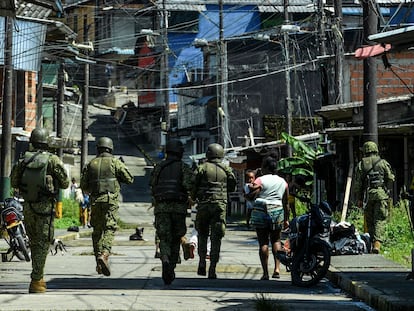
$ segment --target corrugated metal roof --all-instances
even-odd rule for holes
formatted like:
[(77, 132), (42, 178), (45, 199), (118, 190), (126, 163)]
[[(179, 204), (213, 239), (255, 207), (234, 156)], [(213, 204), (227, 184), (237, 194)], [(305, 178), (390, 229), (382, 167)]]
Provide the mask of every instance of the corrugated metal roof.
[(204, 5), (185, 4), (166, 3), (165, 5), (165, 9), (169, 11), (195, 11), (199, 12), (206, 11), (206, 6)]
[(397, 48), (402, 48), (414, 46), (414, 26), (410, 26), (408, 27), (404, 27), (397, 29), (376, 34), (368, 36), (370, 40), (381, 43), (388, 43)]
[(16, 16), (29, 17), (43, 19), (44, 19), (48, 18), (51, 14), (52, 13), (52, 9), (43, 7), (30, 3), (28, 3), (24, 1), (16, 1)]
[[(284, 0), (223, 0), (223, 5), (266, 5), (270, 6), (279, 5), (283, 5)], [(168, 4), (178, 4), (199, 5), (218, 5), (218, 0), (168, 0)], [(299, 5), (307, 3), (314, 3), (309, 0), (290, 0), (288, 5)], [(163, 4), (163, 0), (158, 0), (154, 2), (159, 6)]]
[[(314, 12), (317, 10), (316, 6), (312, 4), (308, 5), (293, 5), (289, 4), (287, 8), (289, 13), (309, 13)], [(284, 7), (279, 5), (279, 6), (273, 5), (275, 6), (258, 6), (258, 10), (261, 12), (267, 12), (271, 13), (278, 12), (284, 12)]]
[[(249, 5), (258, 7), (260, 12), (283, 12), (283, 0), (269, 0), (265, 1), (261, 0), (253, 1), (255, 0), (223, 0), (223, 5), (232, 5), (245, 6)], [(218, 0), (201, 0), (197, 1), (179, 0), (170, 0), (164, 4), (167, 11), (168, 10), (193, 11), (206, 11), (206, 5), (218, 5)], [(289, 12), (313, 12), (315, 6), (313, 1), (307, 0), (289, 0)], [(156, 1), (156, 5), (161, 8), (163, 7), (163, 1)]]

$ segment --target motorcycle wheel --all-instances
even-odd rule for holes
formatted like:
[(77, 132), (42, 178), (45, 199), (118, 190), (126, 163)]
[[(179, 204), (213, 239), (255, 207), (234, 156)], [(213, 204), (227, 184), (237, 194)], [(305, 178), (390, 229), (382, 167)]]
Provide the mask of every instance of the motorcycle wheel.
[(305, 250), (303, 249), (301, 250), (294, 256), (292, 265), (291, 274), (292, 284), (301, 287), (309, 287), (315, 285), (327, 274), (330, 264), (331, 257), (329, 248), (327, 246), (320, 244), (314, 244), (311, 248), (309, 254), (305, 257)]
[(20, 228), (17, 228), (16, 232), (15, 233), (15, 241), (16, 245), (14, 245), (14, 253), (17, 258), (21, 260), (24, 260), (28, 262), (31, 260), (31, 255), (29, 249), (29, 245), (27, 236), (24, 237), (21, 232)]

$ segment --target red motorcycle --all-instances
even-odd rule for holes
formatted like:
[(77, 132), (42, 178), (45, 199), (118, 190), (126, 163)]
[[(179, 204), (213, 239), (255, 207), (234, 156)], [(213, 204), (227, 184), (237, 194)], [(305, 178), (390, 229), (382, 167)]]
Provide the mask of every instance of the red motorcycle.
[(21, 203), (17, 199), (13, 198), (7, 198), (4, 202), (0, 204), (1, 208), (0, 215), (1, 213), (1, 227), (4, 238), (9, 246), (7, 253), (7, 255), (12, 254), (12, 257), (6, 256), (10, 261), (14, 256), (21, 260), (30, 261), (31, 259), (29, 240), (26, 231), (24, 224), (23, 207)]

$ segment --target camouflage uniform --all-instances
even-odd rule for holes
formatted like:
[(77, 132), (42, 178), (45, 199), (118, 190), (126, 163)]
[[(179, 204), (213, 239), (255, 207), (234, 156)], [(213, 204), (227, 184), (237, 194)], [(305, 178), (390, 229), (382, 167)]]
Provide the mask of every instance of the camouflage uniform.
[[(118, 228), (119, 215), (118, 215), (120, 191), (120, 183), (131, 184), (135, 180), (122, 161), (114, 157), (110, 152), (102, 152), (95, 158), (89, 162), (82, 172), (80, 186), (83, 191), (90, 194), (91, 212), (90, 224), (93, 228), (92, 239), (94, 253), (98, 261), (99, 256), (104, 255), (108, 257), (111, 251), (115, 233)], [(100, 273), (99, 265), (96, 272)]]
[(386, 223), (386, 219), (388, 215), (388, 202), (389, 198), (388, 189), (389, 184), (393, 182), (395, 178), (390, 165), (385, 159), (379, 158), (377, 145), (373, 142), (366, 142), (363, 147), (364, 155), (363, 159), (357, 164), (355, 175), (355, 192), (361, 208), (363, 200), (365, 205), (364, 214), (366, 225), (366, 229), (374, 243), (374, 252), (378, 252), (381, 240), (382, 241)]
[[(39, 202), (28, 202), (25, 198), (24, 209), (25, 224), (30, 243), (32, 262), (32, 271), (31, 276), (32, 280), (37, 281), (42, 280), (44, 275), (44, 268), (50, 245), (54, 237), (54, 206), (57, 198), (50, 196), (40, 197)], [(45, 151), (41, 153), (49, 156), (47, 170), (47, 174), (53, 177), (53, 180), (57, 188), (64, 189), (69, 186), (69, 179), (61, 161), (57, 156)], [(19, 189), (24, 199), (26, 194), (21, 187), (21, 183), (22, 177), (25, 167), (23, 160), (26, 156), (13, 167), (11, 174), (11, 187)], [(35, 152), (39, 150), (35, 149)]]
[(179, 251), (181, 243), (181, 239), (186, 233), (186, 218), (188, 203), (189, 191), (191, 187), (192, 177), (192, 171), (188, 165), (181, 161), (182, 153), (182, 147), (181, 143), (175, 142), (180, 150), (169, 150), (167, 145), (167, 158), (156, 165), (151, 175), (150, 185), (153, 198), (155, 220), (156, 236), (159, 240), (160, 253), (160, 257), (163, 264), (163, 279), (165, 284), (169, 285), (175, 277), (174, 270), (179, 258)]
[(191, 194), (192, 199), (197, 201), (197, 214), (195, 223), (195, 227), (198, 232), (198, 251), (200, 259), (198, 275), (206, 275), (206, 266), (205, 262), (207, 253), (207, 239), (211, 233), (210, 269), (209, 272), (209, 278), (216, 278), (215, 269), (219, 259), (221, 245), (221, 241), (225, 234), (226, 221), (227, 201), (228, 193), (235, 191), (236, 180), (231, 168), (222, 163), (222, 156), (214, 158), (211, 158), (206, 162), (197, 167), (195, 171), (195, 178)]

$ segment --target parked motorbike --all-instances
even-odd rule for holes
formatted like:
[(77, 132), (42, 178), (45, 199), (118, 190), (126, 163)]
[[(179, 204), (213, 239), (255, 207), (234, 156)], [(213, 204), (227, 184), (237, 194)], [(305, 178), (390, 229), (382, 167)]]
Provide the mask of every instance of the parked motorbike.
[(31, 261), (31, 256), (29, 242), (24, 223), (23, 208), (22, 204), (17, 199), (13, 198), (8, 198), (2, 203), (0, 203), (1, 209), (0, 213), (1, 215), (1, 227), (4, 239), (5, 239), (9, 246), (8, 254), (12, 254), (10, 261), (15, 255), (19, 260)]
[(307, 212), (303, 215), (296, 217), (290, 221), (289, 228), (286, 230), (287, 238), (284, 244), (284, 250), (278, 253), (278, 257), (282, 264), (286, 266), (288, 271), (290, 271), (292, 284), (302, 287), (309, 287), (317, 284), (327, 274), (331, 259), (331, 245), (329, 241), (329, 229), (331, 221), (332, 212), (328, 202), (322, 202), (319, 204), (312, 204), (309, 198), (301, 197), (296, 197), (307, 204)]

